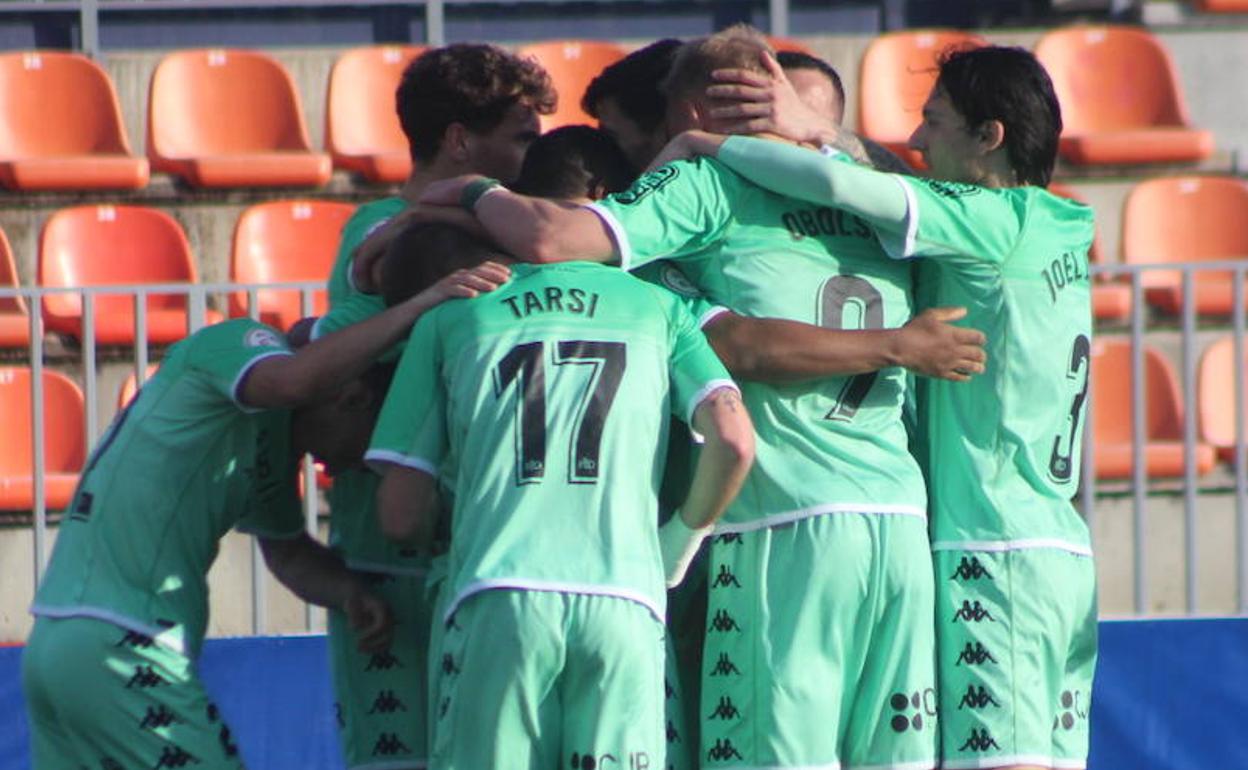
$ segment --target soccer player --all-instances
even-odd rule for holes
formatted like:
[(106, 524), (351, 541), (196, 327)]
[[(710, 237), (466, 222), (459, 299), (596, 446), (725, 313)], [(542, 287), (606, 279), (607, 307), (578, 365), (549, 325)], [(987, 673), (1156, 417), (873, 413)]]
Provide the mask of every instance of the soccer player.
[(521, 194), (566, 200), (597, 200), (609, 193), (625, 190), (631, 184), (635, 176), (627, 157), (617, 143), (604, 131), (583, 125), (570, 125), (555, 129), (540, 136), (527, 150), (518, 178), (510, 187)]
[(645, 169), (670, 138), (666, 123), (666, 98), (658, 87), (669, 71), (672, 58), (682, 41), (668, 38), (660, 40), (630, 53), (622, 59), (605, 68), (588, 86), (581, 102), (584, 111), (599, 121), (599, 126), (617, 142), (633, 164), (635, 175)]
[[(431, 767), (453, 769), (623, 766), (660, 768), (664, 751), (663, 641), (664, 585), (678, 582), (692, 553), (741, 485), (753, 456), (753, 431), (738, 392), (693, 321), (674, 296), (611, 268), (587, 262), (549, 266), (515, 265), (511, 282), (495, 297), (431, 315), (412, 332), (366, 458), (383, 472), (378, 508), (384, 530), (393, 537), (427, 540), (434, 521), (429, 506), (438, 477), (453, 496), (450, 576), (441, 657), (444, 662)], [(656, 531), (656, 498), (669, 409), (688, 420), (707, 439), (679, 515)], [(401, 261), (412, 272), (448, 259), (467, 265), (494, 257), (495, 249), (448, 225), (420, 224), (424, 259)]]
[(797, 51), (781, 51), (776, 53), (776, 58), (794, 89), (811, 110), (823, 116), (830, 122), (838, 125), (842, 122), (845, 105), (845, 92), (838, 72), (827, 62), (813, 55)]
[[(413, 171), (398, 195), (361, 205), (345, 227), (329, 285), (330, 311), (316, 323), (315, 336), (367, 319), (385, 307), (379, 296), (361, 292), (351, 277), (352, 256), (365, 241), (380, 253), (399, 227), (387, 231), (385, 224), (414, 202), (429, 181), (474, 171), (511, 181), (518, 176), (526, 150), (539, 134), (538, 115), (553, 110), (555, 97), (547, 74), (535, 63), (485, 44), (457, 44), (425, 51), (407, 67), (396, 93), (396, 109), (413, 158)], [(360, 652), (342, 613), (329, 614), (331, 665), (341, 727), (340, 736), (348, 770), (416, 768), (426, 762), (428, 681), (427, 652), (432, 610), (426, 581), (437, 582), (438, 574), (429, 575), (430, 554), (387, 542), (379, 533), (373, 509), (378, 477), (363, 468), (341, 474), (327, 494), (330, 505), (330, 544), (352, 568), (370, 573), (377, 582), (375, 587), (394, 607), (397, 621), (393, 645), (377, 655)], [(402, 707), (377, 708), (382, 699)]]
[(448, 296), (469, 296), (497, 285), (506, 275), (484, 269), (458, 275), (380, 316), (292, 353), (276, 330), (243, 318), (207, 327), (171, 348), (158, 372), (111, 425), (87, 462), (31, 610), (36, 620), (23, 657), (23, 686), (31, 722), (34, 765), (40, 768), (198, 767), (207, 770), (242, 767), (237, 751), (194, 671), (208, 619), (207, 575), (221, 537), (232, 527), (257, 535), (272, 572), (303, 599), (344, 612), (364, 649), (379, 650), (388, 644), (390, 618), (384, 602), (368, 593), (362, 580), (306, 534), (295, 479), (300, 456), (311, 451), (332, 472), (360, 462), (387, 383), (367, 367), (406, 332), (421, 313)]
[[(904, 372), (886, 365), (878, 371), (775, 385), (745, 382), (741, 390), (757, 428), (757, 459), (739, 498), (729, 508), (712, 544), (710, 605), (703, 682), (703, 767), (930, 766), (935, 765), (933, 590), (924, 487), (899, 416), (905, 389)], [(887, 260), (869, 223), (845, 211), (775, 195), (746, 182), (714, 160), (666, 165), (644, 176), (628, 191), (580, 209), (488, 188), (489, 180), (463, 179), (428, 188), (423, 203), (467, 205), (501, 247), (528, 260), (547, 262), (578, 258), (618, 262), (628, 269), (661, 258), (672, 259), (709, 298), (744, 315), (802, 322), (831, 329), (897, 329), (911, 316), (910, 265)], [(727, 66), (756, 67), (768, 45), (753, 31), (731, 30), (681, 48), (666, 84), (671, 127), (706, 125), (713, 103), (704, 96), (712, 71)]]
[[(924, 156), (934, 179), (879, 174), (843, 160), (787, 146), (739, 137), (690, 136), (686, 148), (709, 154), (767, 188), (805, 200), (841, 207), (872, 224), (891, 258), (922, 257), (929, 302), (970, 307), (967, 321), (988, 333), (988, 371), (964, 387), (931, 380), (920, 393), (920, 427), (925, 436), (935, 551), (943, 766), (947, 768), (1082, 768), (1087, 760), (1089, 703), (1096, 652), (1095, 576), (1088, 528), (1070, 502), (1078, 485), (1089, 368), (1091, 325), (1087, 252), (1093, 236), (1093, 216), (1087, 207), (1047, 192), (1063, 123), (1050, 79), (1034, 55), (1021, 48), (991, 47), (946, 53), (910, 145)], [(739, 71), (726, 73), (718, 93), (746, 100), (723, 111), (749, 129), (777, 131), (798, 140), (829, 144), (838, 131), (804, 108), (783, 82)]]

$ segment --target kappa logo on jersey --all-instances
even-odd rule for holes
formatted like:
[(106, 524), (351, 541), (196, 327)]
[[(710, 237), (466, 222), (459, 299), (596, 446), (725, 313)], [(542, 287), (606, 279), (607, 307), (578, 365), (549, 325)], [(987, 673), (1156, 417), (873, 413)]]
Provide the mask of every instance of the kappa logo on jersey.
[(720, 564), (716, 578), (712, 584), (712, 588), (725, 587), (731, 587), (740, 588), (741, 584), (731, 571), (727, 564)]
[(126, 685), (126, 689), (136, 688), (143, 689), (155, 687), (169, 683), (163, 677), (154, 670), (152, 666), (145, 666), (139, 665), (134, 667), (134, 673)]
[(671, 165), (666, 165), (640, 176), (629, 189), (611, 196), (612, 199), (622, 205), (634, 205), (649, 195), (667, 185), (679, 175), (679, 169)]
[(198, 758), (176, 745), (166, 745), (163, 750), (161, 755), (157, 762), (154, 766), (154, 770), (159, 770), (159, 768), (180, 768), (190, 765), (197, 765), (202, 763)]
[(991, 580), (993, 579), (991, 575), (982, 565), (976, 557), (962, 557), (958, 566), (950, 577), (951, 580), (969, 581), (978, 580), (985, 577)]
[(711, 630), (716, 632), (725, 633), (729, 631), (735, 631), (740, 632), (741, 628), (732, 616), (725, 609), (719, 609), (714, 615), (710, 624)]
[(454, 675), (460, 673), (460, 668), (455, 663), (453, 656), (449, 653), (443, 655), (441, 666), (443, 674)]
[(698, 287), (690, 281), (680, 269), (670, 264), (664, 264), (659, 275), (663, 286), (677, 294), (692, 298), (699, 298), (703, 296)]
[(729, 720), (738, 719), (741, 713), (729, 696), (721, 696), (717, 705), (713, 712), (708, 717), (709, 720)]
[(721, 652), (719, 655), (715, 665), (712, 669), (710, 675), (712, 677), (735, 675), (740, 676), (741, 672), (726, 653)]
[(393, 756), (401, 754), (410, 754), (411, 750), (400, 739), (396, 733), (391, 733), (383, 732), (378, 737), (375, 743), (372, 753), (373, 757), (382, 756)]
[(717, 739), (714, 744), (707, 752), (707, 761), (725, 761), (733, 759), (742, 760), (742, 756), (732, 743), (730, 739)]
[[(903, 692), (896, 692), (890, 696), (889, 705), (895, 713), (890, 721), (891, 728), (899, 734), (911, 729), (918, 731), (924, 730), (925, 724), (929, 727), (936, 717), (936, 700), (934, 688), (927, 688), (921, 691), (914, 691), (908, 695)], [(927, 717), (926, 724), (923, 716)]]
[(387, 671), (394, 668), (405, 668), (400, 660), (388, 651), (372, 654), (364, 671), (374, 671), (376, 670)]
[(986, 662), (999, 663), (981, 643), (973, 643), (968, 642), (960, 654), (954, 666), (960, 666), (964, 664), (969, 666), (980, 665)]
[(258, 347), (285, 347), (284, 343), (278, 334), (273, 330), (266, 328), (252, 328), (247, 331), (244, 337), (244, 343), (245, 347), (253, 348)]
[(716, 536), (715, 541), (721, 545), (727, 545), (731, 544), (735, 545), (739, 545), (743, 544), (743, 538), (741, 533), (727, 533)]
[(681, 738), (672, 721), (669, 718), (666, 723), (666, 742), (669, 744), (681, 743)]
[(973, 602), (968, 600), (963, 602), (962, 607), (955, 612), (952, 622), (956, 622), (959, 620), (978, 623), (986, 619), (990, 622), (995, 622), (994, 618), (987, 610), (982, 607), (981, 603), (977, 600)]
[(439, 704), (439, 719), (444, 718), (449, 711), (450, 699), (449, 697), (443, 697)]
[(969, 708), (973, 710), (977, 710), (986, 707), (990, 705), (999, 709), (1000, 705), (984, 686), (968, 685), (967, 691), (964, 694), (959, 704), (958, 709)]
[(144, 716), (140, 723), (140, 729), (153, 730), (157, 728), (166, 727), (172, 724), (184, 722), (176, 714), (168, 710), (163, 704), (157, 707), (148, 707)]
[(393, 690), (386, 689), (379, 692), (368, 714), (390, 714), (399, 711), (407, 712), (407, 708), (397, 696)]
[(143, 649), (150, 648), (154, 643), (154, 639), (147, 635), (133, 631), (127, 631), (119, 641), (113, 646), (117, 647), (128, 646), (132, 648)]
[(928, 179), (918, 179), (917, 181), (927, 185), (932, 191), (943, 197), (951, 199), (970, 196), (980, 193), (983, 188), (979, 186), (965, 183)]
[(970, 736), (962, 745), (958, 750), (965, 751), (983, 752), (992, 749), (1000, 750), (1000, 747), (992, 737), (987, 729), (972, 729)]
[(664, 681), (665, 695), (665, 700), (670, 700), (674, 698), (676, 693), (675, 689), (672, 685), (670, 681), (665, 677)]

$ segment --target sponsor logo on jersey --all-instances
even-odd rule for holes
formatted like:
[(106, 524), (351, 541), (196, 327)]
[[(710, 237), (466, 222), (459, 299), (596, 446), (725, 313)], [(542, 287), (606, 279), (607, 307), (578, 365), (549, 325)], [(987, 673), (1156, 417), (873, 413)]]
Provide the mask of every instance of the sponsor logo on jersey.
[(628, 190), (612, 195), (611, 199), (622, 205), (634, 205), (649, 195), (667, 185), (679, 175), (679, 169), (671, 165), (666, 165), (642, 175)]
[(258, 347), (285, 347), (284, 342), (276, 332), (267, 328), (252, 328), (247, 331), (244, 338), (244, 343), (245, 347), (253, 348)]
[(928, 179), (915, 179), (915, 181), (925, 184), (935, 193), (945, 198), (954, 199), (978, 194), (984, 189), (979, 186), (967, 183)]
[(1055, 718), (1054, 727), (1055, 731), (1059, 729), (1069, 731), (1075, 728), (1078, 723), (1087, 719), (1087, 713), (1086, 698), (1081, 698), (1081, 692), (1068, 690), (1062, 692), (1060, 696), (1060, 702), (1063, 712)]
[(921, 691), (916, 690), (908, 694), (904, 692), (894, 692), (889, 699), (889, 706), (894, 713), (889, 723), (894, 732), (902, 733), (908, 730), (921, 731), (927, 727), (931, 727), (936, 718), (936, 698), (934, 688), (926, 688)]
[(664, 263), (661, 268), (659, 276), (663, 286), (677, 294), (692, 298), (699, 298), (703, 296), (698, 287), (690, 281), (680, 269), (672, 265)]

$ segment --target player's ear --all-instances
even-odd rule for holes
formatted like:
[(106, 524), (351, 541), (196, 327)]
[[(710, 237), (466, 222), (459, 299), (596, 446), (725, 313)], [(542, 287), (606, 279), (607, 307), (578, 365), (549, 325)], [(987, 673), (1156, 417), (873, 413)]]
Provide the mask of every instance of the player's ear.
[(590, 200), (595, 201), (600, 200), (608, 194), (608, 190), (606, 185), (602, 179), (598, 177), (591, 177), (586, 187), (587, 196)]
[(464, 124), (457, 122), (451, 122), (444, 131), (442, 142), (439, 148), (439, 152), (447, 152), (449, 158), (459, 163), (467, 163), (470, 158), (470, 139), (468, 130)]
[(985, 155), (1003, 146), (1005, 137), (1005, 127), (1001, 120), (990, 119), (983, 122), (976, 130), (976, 137)]

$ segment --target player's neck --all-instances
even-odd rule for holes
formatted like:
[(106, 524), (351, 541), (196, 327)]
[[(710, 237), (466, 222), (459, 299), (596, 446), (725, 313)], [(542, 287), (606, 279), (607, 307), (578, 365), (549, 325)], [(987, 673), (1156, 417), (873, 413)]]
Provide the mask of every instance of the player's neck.
[(416, 203), (426, 187), (434, 182), (465, 174), (473, 173), (473, 170), (435, 157), (430, 163), (414, 169), (400, 190), (400, 196), (410, 204)]

